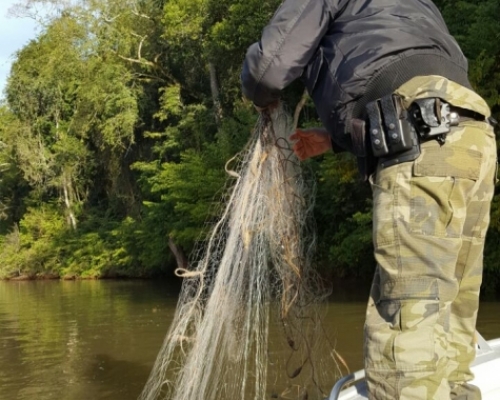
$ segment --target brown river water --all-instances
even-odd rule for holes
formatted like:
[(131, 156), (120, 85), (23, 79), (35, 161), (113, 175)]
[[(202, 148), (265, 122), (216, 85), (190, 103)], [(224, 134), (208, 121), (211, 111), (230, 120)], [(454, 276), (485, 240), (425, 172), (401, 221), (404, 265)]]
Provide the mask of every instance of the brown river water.
[[(178, 287), (151, 281), (79, 281), (73, 282), (42, 281), (38, 282), (0, 282), (0, 400), (136, 400), (147, 378), (165, 335), (176, 307)], [(347, 362), (351, 370), (358, 370), (362, 364), (362, 331), (367, 291), (367, 287), (355, 288), (337, 288), (328, 305), (327, 326), (336, 342), (336, 348)], [(478, 329), (486, 339), (500, 337), (500, 301), (484, 301), (481, 305), (478, 321)]]

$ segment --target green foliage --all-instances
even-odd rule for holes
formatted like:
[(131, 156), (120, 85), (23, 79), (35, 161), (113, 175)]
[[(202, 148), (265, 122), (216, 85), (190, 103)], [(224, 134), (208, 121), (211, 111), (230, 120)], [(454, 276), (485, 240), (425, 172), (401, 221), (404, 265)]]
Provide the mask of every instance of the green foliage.
[(496, 0), (472, 1), (457, 1), (443, 0), (437, 3), (441, 6), (443, 15), (448, 24), (450, 31), (456, 38), (469, 60), (470, 74), (471, 81), (478, 91), (488, 102), (496, 116), (500, 116), (500, 18), (500, 3)]
[[(217, 218), (217, 211), (232, 180), (225, 172), (224, 164), (245, 146), (257, 116), (251, 105), (241, 99), (240, 70), (247, 47), (256, 40), (281, 0), (150, 0), (125, 2), (118, 0), (63, 2), (59, 0), (18, 0), (28, 4), (53, 3), (60, 12), (45, 19), (38, 36), (18, 52), (9, 77), (5, 101), (0, 110), (0, 277), (50, 275), (96, 278), (110, 276), (146, 276), (170, 272), (175, 265), (171, 245), (188, 257), (196, 240), (203, 237), (207, 226)], [(374, 265), (371, 238), (371, 195), (369, 185), (360, 182), (352, 155), (329, 155), (307, 162), (318, 184), (315, 213), (318, 233), (318, 261), (324, 275), (371, 277)], [(500, 120), (500, 3), (496, 0), (436, 0), (451, 30), (469, 59), (471, 82)], [(485, 288), (491, 292), (500, 288), (500, 197), (497, 193), (492, 209), (492, 221), (485, 254)], [(309, 100), (301, 114), (301, 127), (318, 125), (316, 113)], [(293, 108), (304, 89), (299, 82), (284, 94), (285, 101)]]
[(27, 183), (23, 178), (16, 153), (12, 145), (9, 140), (8, 128), (16, 123), (13, 115), (5, 106), (0, 106), (0, 235), (6, 234), (14, 224), (18, 222), (25, 209), (25, 198), (28, 192)]
[(10, 233), (5, 236), (2, 247), (2, 265), (0, 269), (1, 276), (6, 277), (13, 275), (24, 276), (33, 276), (39, 274), (43, 275), (48, 274), (57, 273), (62, 259), (62, 250), (55, 244), (65, 229), (66, 224), (64, 219), (53, 206), (47, 204), (36, 208), (29, 208), (22, 219), (19, 224), (19, 229), (16, 224)]
[(241, 96), (239, 78), (243, 59), (248, 46), (259, 39), (263, 28), (270, 19), (281, 2), (280, 0), (263, 1), (257, 0), (208, 0), (207, 5), (208, 12), (206, 21), (208, 36), (206, 44), (207, 53), (209, 58), (216, 61), (221, 81), (221, 86), (224, 90), (222, 94), (223, 102), (228, 106)]
[(374, 264), (373, 259), (372, 230), (372, 214), (369, 212), (364, 213), (358, 212), (351, 217), (341, 223), (338, 230), (333, 237), (333, 244), (330, 248), (329, 258), (335, 267), (337, 275), (344, 276), (353, 276), (361, 278), (371, 276)]
[[(138, 162), (132, 167), (142, 173), (141, 184), (143, 193), (152, 200), (145, 204), (145, 215), (153, 220), (162, 221), (167, 230), (161, 233), (164, 236), (168, 235), (184, 248), (192, 248), (196, 240), (202, 237), (207, 222), (213, 221), (219, 210), (218, 206), (228, 177), (224, 168), (225, 163), (245, 144), (249, 136), (240, 133), (251, 130), (247, 128), (253, 124), (255, 117), (244, 105), (234, 110), (235, 117), (224, 120), (213, 142), (201, 143), (202, 135), (207, 133), (208, 115), (202, 116), (207, 110), (198, 110), (199, 114), (186, 117), (178, 127), (178, 131), (184, 138), (188, 135), (199, 138), (200, 142), (196, 141), (191, 142), (192, 147), (181, 152), (178, 160), (162, 162)], [(164, 154), (167, 150), (159, 148), (159, 153)]]
[(326, 155), (316, 168), (317, 179), (319, 184), (316, 203), (316, 218), (318, 222), (319, 246), (320, 259), (335, 273), (342, 276), (350, 275), (359, 276), (371, 276), (373, 265), (371, 233), (371, 195), (369, 186), (359, 180), (355, 159), (350, 155), (344, 153), (336, 155)]
[[(106, 219), (98, 216), (92, 216), (92, 218), (85, 222), (78, 233), (71, 232), (68, 237), (65, 237), (63, 246), (66, 252), (66, 258), (61, 266), (61, 273), (66, 276), (78, 276), (84, 278), (116, 277), (125, 276), (131, 277), (147, 275), (148, 271), (144, 268), (140, 268), (141, 243), (135, 239), (141, 234), (142, 225), (130, 217), (120, 221)], [(146, 264), (158, 268), (162, 264)]]

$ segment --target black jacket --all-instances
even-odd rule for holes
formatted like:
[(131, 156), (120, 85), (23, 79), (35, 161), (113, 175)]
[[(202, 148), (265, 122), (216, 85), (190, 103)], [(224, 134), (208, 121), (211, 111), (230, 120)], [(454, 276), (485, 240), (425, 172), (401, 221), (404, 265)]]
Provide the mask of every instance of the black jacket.
[(278, 99), (282, 89), (301, 76), (316, 106), (320, 118), (336, 144), (347, 150), (352, 150), (349, 132), (352, 117), (363, 118), (366, 103), (388, 94), (413, 77), (424, 75), (440, 75), (468, 87), (467, 62), (454, 38), (450, 35), (439, 11), (430, 0), (285, 0), (263, 32), (261, 41), (252, 45), (248, 50), (242, 73), (243, 94), (259, 106), (265, 106)]

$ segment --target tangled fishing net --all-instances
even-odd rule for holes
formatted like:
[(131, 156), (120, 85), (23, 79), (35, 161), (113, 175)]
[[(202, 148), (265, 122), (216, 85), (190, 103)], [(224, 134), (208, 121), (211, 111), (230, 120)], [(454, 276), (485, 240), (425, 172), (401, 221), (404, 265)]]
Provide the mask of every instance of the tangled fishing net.
[(192, 270), (177, 270), (184, 280), (174, 319), (140, 400), (206, 400), (322, 399), (326, 396), (336, 377), (337, 361), (333, 344), (329, 342), (321, 321), (322, 307), (325, 291), (310, 264), (315, 241), (309, 218), (313, 205), (313, 193), (286, 138), (292, 131), (291, 121), (281, 107), (271, 114), (262, 114), (251, 140), (242, 155), (236, 171), (227, 171), (237, 179), (219, 221), (213, 228), (203, 253)]

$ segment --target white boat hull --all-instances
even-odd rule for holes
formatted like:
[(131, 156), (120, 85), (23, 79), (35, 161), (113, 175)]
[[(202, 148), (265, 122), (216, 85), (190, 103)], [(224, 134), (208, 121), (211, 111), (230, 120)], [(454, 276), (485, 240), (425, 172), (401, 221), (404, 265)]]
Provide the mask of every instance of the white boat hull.
[[(500, 400), (500, 338), (486, 342), (478, 333), (478, 340), (476, 358), (473, 364), (472, 369), (475, 375), (475, 379), (471, 382), (481, 389), (482, 397), (483, 400)], [(366, 383), (364, 379), (364, 371), (359, 371), (349, 376), (342, 378), (333, 388), (328, 400), (367, 400)], [(352, 384), (349, 388), (342, 389), (346, 384)]]

